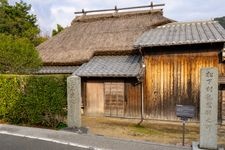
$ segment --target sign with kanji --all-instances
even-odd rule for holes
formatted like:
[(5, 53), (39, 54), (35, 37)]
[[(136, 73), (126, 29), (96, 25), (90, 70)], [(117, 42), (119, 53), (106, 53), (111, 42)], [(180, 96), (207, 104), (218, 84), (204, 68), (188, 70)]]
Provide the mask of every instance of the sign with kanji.
[(217, 147), (217, 135), (218, 107), (218, 69), (216, 68), (203, 68), (205, 69), (201, 69), (201, 75), (200, 94), (200, 148), (212, 149), (216, 149)]

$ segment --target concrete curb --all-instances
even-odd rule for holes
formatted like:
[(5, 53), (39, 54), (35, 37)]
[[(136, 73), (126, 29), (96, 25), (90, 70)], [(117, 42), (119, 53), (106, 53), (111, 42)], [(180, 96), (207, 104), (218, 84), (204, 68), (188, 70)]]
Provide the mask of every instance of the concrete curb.
[(0, 125), (0, 134), (10, 134), (16, 136), (20, 136), (28, 138), (33, 138), (41, 140), (63, 144), (85, 148), (90, 149), (100, 149), (98, 150), (111, 149), (122, 150), (126, 149), (133, 150), (191, 150), (191, 148), (189, 147), (184, 147), (172, 145), (162, 144), (153, 143), (149, 142), (133, 140), (128, 140), (112, 138), (87, 134), (79, 134), (66, 131), (60, 131), (45, 129), (33, 128), (27, 127), (23, 127), (8, 125)]

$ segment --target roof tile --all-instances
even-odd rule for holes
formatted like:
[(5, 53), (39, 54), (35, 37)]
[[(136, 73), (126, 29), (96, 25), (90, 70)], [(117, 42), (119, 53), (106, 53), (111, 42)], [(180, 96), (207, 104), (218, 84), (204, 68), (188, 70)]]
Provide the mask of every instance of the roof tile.
[(135, 47), (146, 47), (163, 46), (178, 45), (191, 44), (206, 43), (225, 42), (225, 30), (218, 22), (214, 21), (200, 21), (198, 22), (177, 22), (157, 27), (156, 29), (152, 29), (146, 32), (140, 37), (138, 39), (135, 43)]
[(83, 77), (134, 77), (138, 76), (139, 73), (141, 68), (140, 65), (141, 56), (137, 55), (126, 55), (122, 56), (96, 56), (91, 59), (88, 63), (84, 64), (77, 70), (72, 74)]
[(43, 67), (35, 73), (40, 74), (71, 74), (76, 70), (77, 70), (79, 66), (43, 66)]

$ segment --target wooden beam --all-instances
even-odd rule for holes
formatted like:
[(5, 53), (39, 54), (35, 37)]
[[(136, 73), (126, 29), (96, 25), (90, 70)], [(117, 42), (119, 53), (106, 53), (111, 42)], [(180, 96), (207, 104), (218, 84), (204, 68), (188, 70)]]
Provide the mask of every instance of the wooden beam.
[(148, 8), (149, 7), (153, 9), (155, 7), (165, 6), (165, 4), (153, 4), (153, 3), (152, 1), (150, 5), (139, 6), (131, 7), (121, 8), (117, 8), (117, 7), (116, 5), (114, 9), (109, 9), (95, 10), (85, 11), (83, 8), (82, 11), (75, 12), (75, 14), (85, 14), (89, 13), (102, 12), (109, 11), (113, 11), (117, 12), (123, 10), (137, 9), (144, 8)]

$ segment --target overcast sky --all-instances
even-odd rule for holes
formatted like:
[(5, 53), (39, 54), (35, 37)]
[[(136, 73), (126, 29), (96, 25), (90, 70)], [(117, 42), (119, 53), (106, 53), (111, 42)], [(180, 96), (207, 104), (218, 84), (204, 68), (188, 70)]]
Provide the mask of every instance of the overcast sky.
[[(113, 8), (116, 4), (118, 8), (123, 7), (128, 7), (133, 6), (146, 5), (151, 2), (148, 0), (22, 0), (25, 2), (32, 5), (32, 9), (31, 13), (37, 15), (39, 25), (41, 29), (43, 34), (47, 34), (51, 33), (52, 29), (56, 28), (56, 24), (59, 24), (65, 27), (70, 25), (71, 21), (75, 17), (74, 12), (79, 11), (83, 8), (86, 10), (100, 9)], [(165, 3), (164, 10), (164, 16), (174, 20), (181, 21), (207, 20), (214, 19), (212, 18), (218, 17), (225, 16), (225, 0), (153, 0), (154, 3)], [(19, 0), (9, 0), (10, 4), (12, 4), (16, 1), (21, 1)]]

